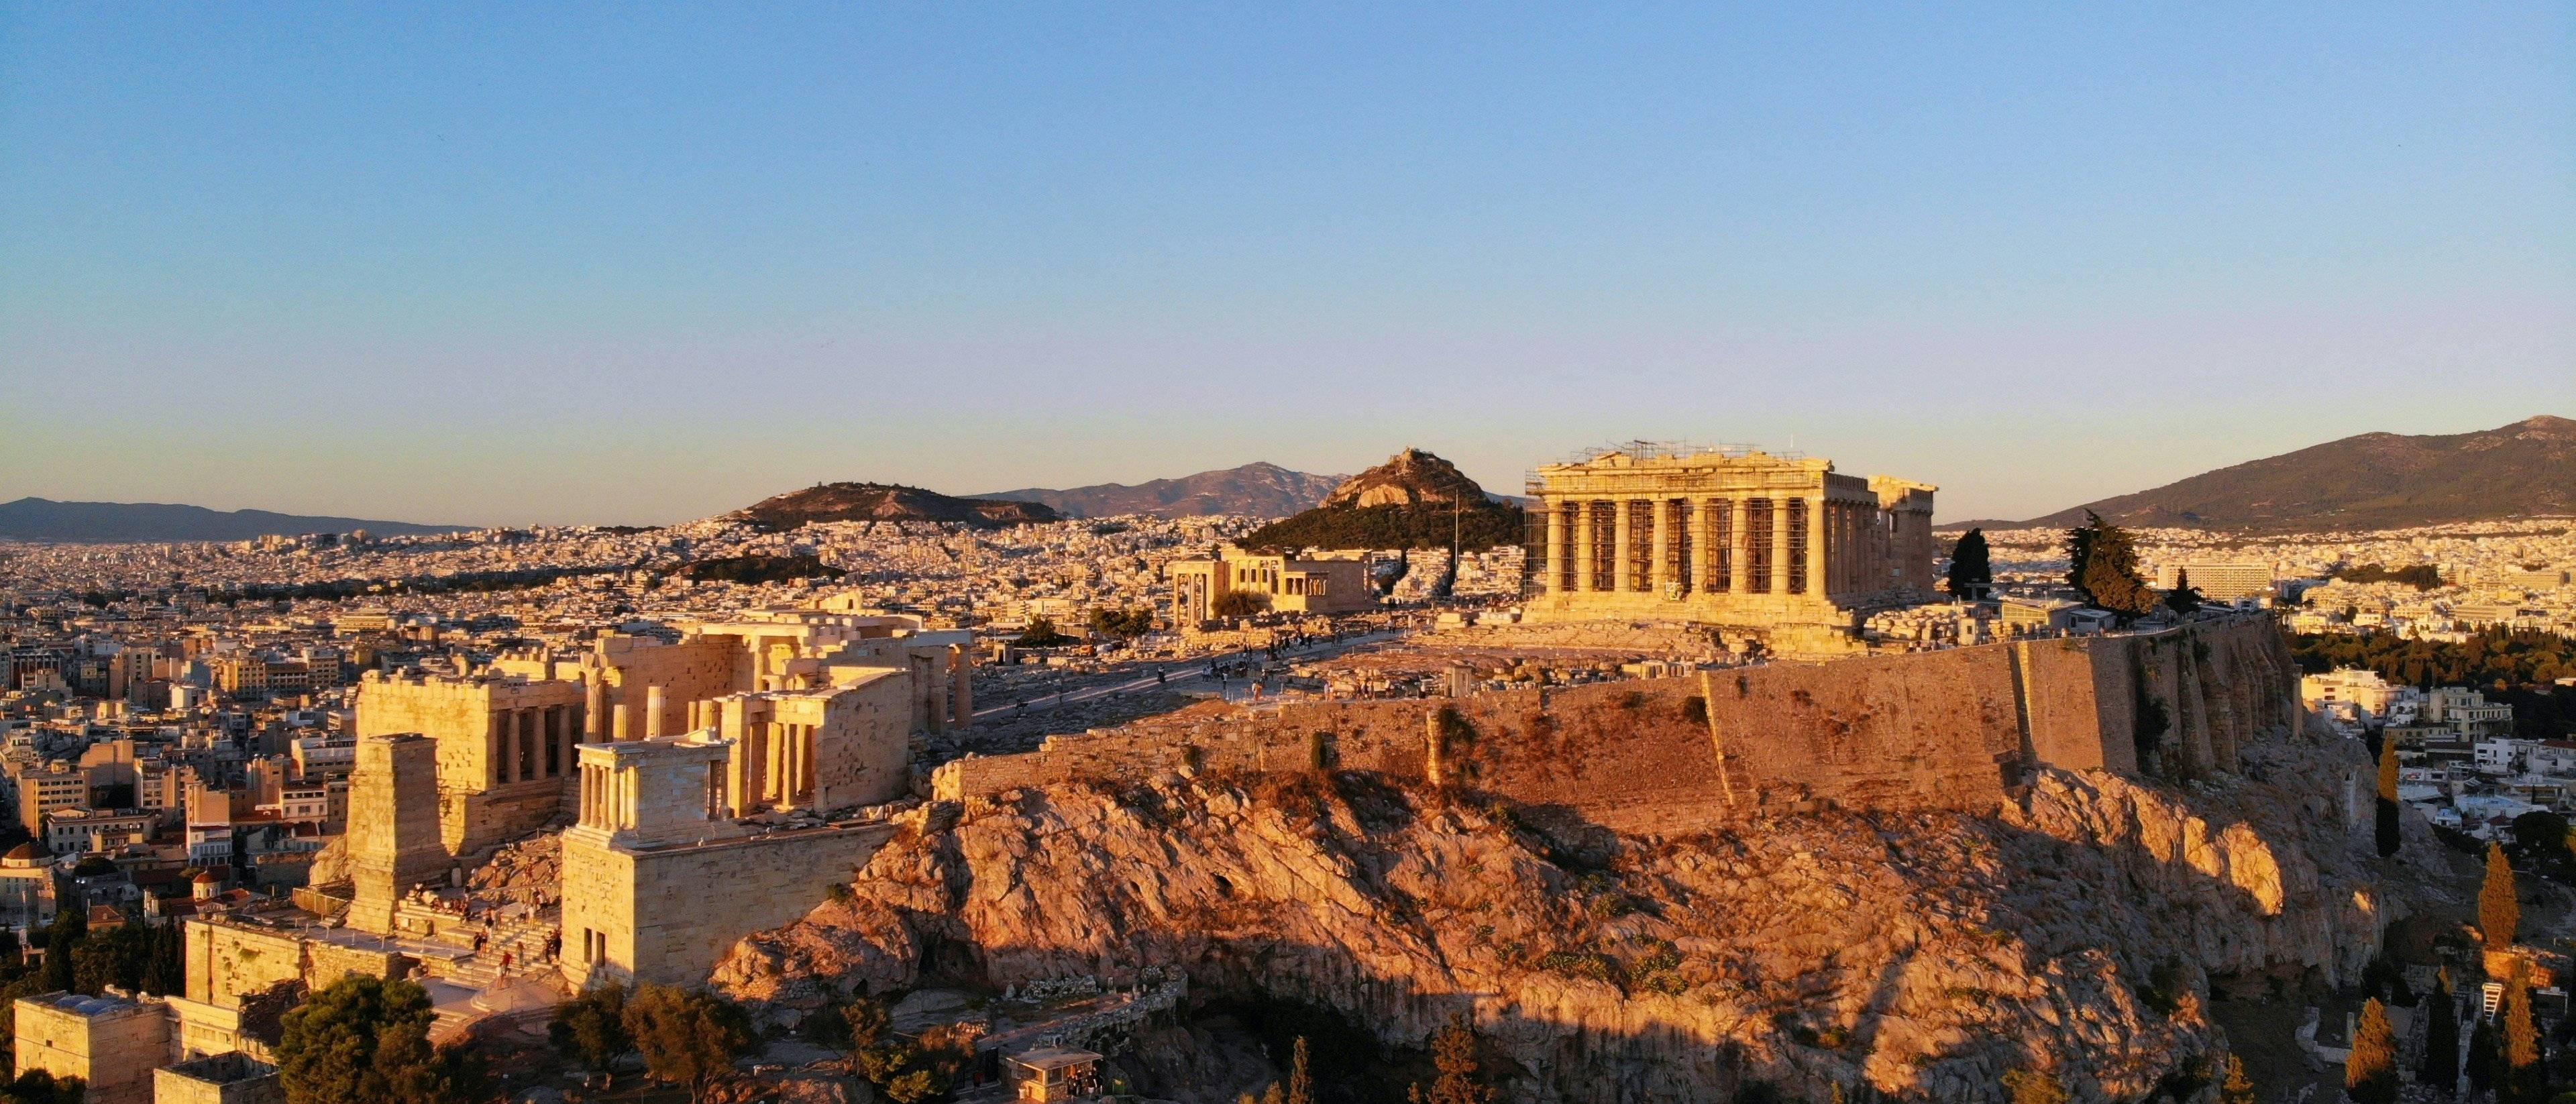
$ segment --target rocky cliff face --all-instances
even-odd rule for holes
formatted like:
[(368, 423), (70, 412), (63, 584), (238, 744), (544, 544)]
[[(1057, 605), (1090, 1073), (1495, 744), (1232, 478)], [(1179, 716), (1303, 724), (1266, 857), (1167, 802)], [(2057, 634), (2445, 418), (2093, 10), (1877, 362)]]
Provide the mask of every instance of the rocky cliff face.
[(2340, 744), (2274, 739), (2249, 747), (2244, 771), (2181, 789), (2053, 768), (1992, 812), (1828, 813), (1776, 817), (1688, 837), (1554, 839), (1522, 826), (1511, 809), (1473, 807), (1367, 775), (1161, 779), (1125, 789), (1074, 784), (927, 807), (861, 873), (854, 898), (741, 942), (715, 972), (718, 986), (783, 1018), (837, 994), (959, 979), (993, 985), (1092, 973), (1116, 982), (1152, 965), (1188, 969), (1196, 995), (1249, 994), (1328, 1007), (1393, 1048), (1416, 1048), (1455, 1011), (1469, 1012), (1513, 1068), (1511, 1099), (1575, 1102), (1720, 1099), (1757, 1080), (1821, 1101), (1834, 1085), (1923, 1100), (2001, 1100), (2007, 1070), (2046, 1067), (2085, 1099), (2140, 1099), (2169, 1075), (2193, 1073), (2225, 1044), (2202, 1010), (2207, 974), (2271, 970), (2349, 978), (2375, 950), (2384, 908), (2354, 796), (2368, 796), (2359, 755)]

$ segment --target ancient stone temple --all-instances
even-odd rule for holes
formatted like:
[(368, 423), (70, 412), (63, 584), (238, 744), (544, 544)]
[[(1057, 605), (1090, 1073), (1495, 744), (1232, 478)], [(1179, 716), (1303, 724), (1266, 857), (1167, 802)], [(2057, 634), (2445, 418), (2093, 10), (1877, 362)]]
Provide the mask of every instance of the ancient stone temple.
[(1641, 445), (1535, 469), (1528, 488), (1545, 531), (1538, 595), (1528, 605), (1532, 620), (1676, 621), (1745, 631), (1791, 650), (1828, 650), (1849, 637), (1865, 613), (1933, 598), (1932, 485), (1884, 476), (1860, 477), (1836, 473), (1830, 460), (1777, 456), (1750, 449), (1695, 450)]

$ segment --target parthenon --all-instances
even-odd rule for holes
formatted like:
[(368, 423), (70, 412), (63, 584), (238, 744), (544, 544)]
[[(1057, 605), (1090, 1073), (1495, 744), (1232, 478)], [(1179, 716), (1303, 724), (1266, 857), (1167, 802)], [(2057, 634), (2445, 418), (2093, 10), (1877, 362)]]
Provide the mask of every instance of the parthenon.
[(1750, 449), (1693, 450), (1639, 445), (1535, 469), (1528, 488), (1546, 528), (1540, 594), (1528, 606), (1532, 619), (1681, 621), (1743, 631), (1795, 651), (1829, 650), (1848, 638), (1859, 617), (1869, 611), (1933, 598), (1933, 485), (1884, 476), (1860, 477), (1836, 473), (1830, 460), (1777, 456)]

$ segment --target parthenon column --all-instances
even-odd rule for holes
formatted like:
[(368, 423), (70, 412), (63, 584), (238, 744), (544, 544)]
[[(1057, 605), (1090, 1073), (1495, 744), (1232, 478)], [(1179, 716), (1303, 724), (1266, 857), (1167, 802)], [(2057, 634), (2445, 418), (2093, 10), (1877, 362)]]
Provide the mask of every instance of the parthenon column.
[(1544, 592), (1552, 594), (1562, 593), (1568, 565), (1565, 560), (1567, 552), (1566, 521), (1563, 503), (1550, 501), (1546, 506), (1547, 516)]
[(603, 736), (602, 727), (606, 722), (607, 704), (604, 678), (597, 675), (591, 675), (585, 679), (585, 702), (581, 726), (582, 742), (600, 742)]
[(1692, 536), (1690, 557), (1692, 562), (1689, 572), (1694, 593), (1704, 593), (1713, 589), (1711, 565), (1714, 561), (1712, 508), (1717, 504), (1710, 500), (1694, 500), (1692, 504)]
[(1789, 499), (1776, 495), (1769, 500), (1769, 507), (1772, 514), (1770, 569), (1770, 593), (1774, 595), (1787, 595), (1789, 579)]
[(1632, 549), (1635, 536), (1633, 530), (1632, 513), (1627, 499), (1617, 499), (1610, 502), (1613, 512), (1613, 588), (1620, 592), (1627, 592), (1634, 586)]
[(1566, 506), (1575, 513), (1568, 518), (1574, 523), (1574, 589), (1587, 593), (1592, 587), (1592, 502), (1569, 502)]
[(1745, 498), (1732, 498), (1725, 501), (1724, 508), (1730, 512), (1730, 591), (1739, 595), (1749, 593), (1748, 534), (1749, 510)]
[(658, 684), (647, 686), (645, 702), (644, 739), (655, 739), (664, 735), (665, 688)]
[(1827, 513), (1829, 504), (1821, 494), (1809, 499), (1808, 516), (1808, 592), (1812, 595), (1822, 596), (1830, 594), (1827, 570), (1829, 542)]
[(1671, 516), (1672, 502), (1662, 499), (1650, 501), (1651, 540), (1648, 577), (1650, 590), (1661, 593), (1667, 585), (1676, 581), (1672, 573), (1671, 557), (1674, 526)]

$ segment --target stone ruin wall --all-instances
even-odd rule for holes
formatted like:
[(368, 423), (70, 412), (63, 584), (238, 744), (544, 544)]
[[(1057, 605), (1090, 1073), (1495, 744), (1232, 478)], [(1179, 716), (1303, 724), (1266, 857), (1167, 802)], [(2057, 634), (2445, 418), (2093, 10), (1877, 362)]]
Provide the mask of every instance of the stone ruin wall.
[[(1448, 782), (1630, 833), (1685, 833), (1784, 803), (1823, 801), (1860, 809), (1987, 809), (2036, 764), (2137, 773), (2141, 713), (2165, 715), (2165, 729), (2151, 743), (2149, 773), (2176, 780), (2234, 766), (2239, 748), (2296, 720), (2296, 670), (2285, 641), (2267, 617), (2242, 617), (2145, 635), (2031, 641), (1808, 664), (1775, 664), (1685, 677), (1475, 694), (1467, 698), (1289, 703), (1185, 714), (1086, 735), (1052, 737), (1035, 753), (962, 759), (942, 766), (934, 777), (935, 795), (946, 800), (1072, 781), (1136, 781), (1186, 765), (1219, 772), (1303, 769), (1319, 758), (1338, 768), (1426, 778), (1439, 711), (1453, 706), (1469, 728), (1444, 741), (1441, 771)], [(1706, 685), (1717, 734), (1688, 713)], [(1727, 756), (1724, 777), (1718, 772), (1718, 739)]]

